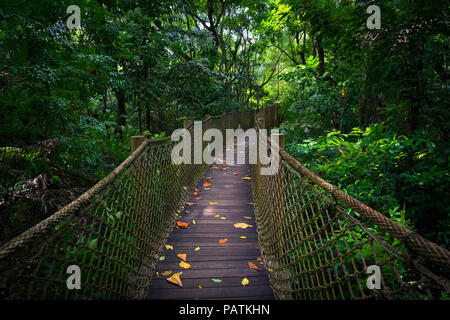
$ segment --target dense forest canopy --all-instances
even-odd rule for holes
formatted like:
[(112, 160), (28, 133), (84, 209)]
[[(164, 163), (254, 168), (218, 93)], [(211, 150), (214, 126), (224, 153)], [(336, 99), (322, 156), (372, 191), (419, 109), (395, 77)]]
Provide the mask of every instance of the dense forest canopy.
[[(129, 155), (129, 138), (133, 135), (145, 135), (152, 138), (161, 137), (182, 126), (184, 119), (198, 119), (232, 110), (280, 105), (283, 122), (280, 127), (287, 136), (287, 150), (310, 169), (362, 201), (444, 246), (449, 247), (449, 179), (448, 168), (450, 152), (448, 145), (449, 119), (448, 2), (441, 0), (354, 1), (348, 0), (192, 0), (52, 1), (0, 0), (0, 121), (1, 173), (0, 206), (2, 242), (47, 216), (78, 195), (95, 180), (103, 177)], [(378, 5), (381, 13), (381, 28), (372, 30), (367, 25), (369, 5)], [(67, 21), (73, 12), (66, 12), (71, 4), (80, 7), (80, 28), (69, 29)]]

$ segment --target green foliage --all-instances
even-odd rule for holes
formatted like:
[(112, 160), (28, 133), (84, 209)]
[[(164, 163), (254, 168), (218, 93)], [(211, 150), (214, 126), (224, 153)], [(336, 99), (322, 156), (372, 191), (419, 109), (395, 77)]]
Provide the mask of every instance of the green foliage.
[(314, 139), (306, 139), (299, 143), (290, 143), (287, 148), (289, 152), (297, 157), (300, 161), (322, 177), (361, 201), (387, 215), (392, 219), (408, 227), (417, 229), (421, 234), (432, 239), (437, 242), (448, 246), (449, 232), (447, 227), (450, 223), (448, 210), (449, 204), (447, 194), (449, 186), (448, 160), (450, 152), (445, 143), (434, 143), (429, 140), (429, 133), (421, 132), (409, 137), (393, 133), (381, 125), (371, 125), (363, 131), (356, 127), (347, 134), (337, 131), (333, 131)]

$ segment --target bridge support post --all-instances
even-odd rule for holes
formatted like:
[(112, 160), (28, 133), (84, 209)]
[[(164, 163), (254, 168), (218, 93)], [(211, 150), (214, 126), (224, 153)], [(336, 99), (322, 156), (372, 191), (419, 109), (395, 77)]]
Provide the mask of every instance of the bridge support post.
[(278, 144), (280, 148), (280, 149), (284, 149), (285, 147), (285, 134), (279, 133), (274, 135), (278, 136), (278, 142), (279, 140)]
[(133, 153), (142, 143), (143, 142), (145, 141), (145, 137), (143, 136), (132, 136), (131, 139), (131, 153)]
[(260, 129), (264, 129), (265, 127), (265, 119), (263, 118), (257, 118), (257, 119)]
[(145, 140), (145, 136), (132, 136), (131, 139), (131, 152), (133, 153)]

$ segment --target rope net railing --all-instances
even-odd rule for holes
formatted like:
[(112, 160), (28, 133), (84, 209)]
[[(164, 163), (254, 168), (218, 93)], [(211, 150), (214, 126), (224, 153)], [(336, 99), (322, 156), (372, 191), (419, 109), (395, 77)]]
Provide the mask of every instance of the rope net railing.
[[(0, 299), (140, 299), (145, 297), (146, 290), (150, 284), (159, 255), (170, 232), (176, 224), (176, 215), (180, 212), (191, 193), (197, 181), (206, 169), (207, 164), (176, 165), (172, 163), (171, 152), (175, 143), (169, 137), (159, 140), (146, 140), (115, 170), (76, 200), (51, 216), (0, 247)], [(203, 129), (214, 128), (222, 130), (235, 127), (242, 121), (242, 116), (235, 111), (218, 117), (209, 117), (202, 122)], [(69, 290), (67, 284), (69, 276), (68, 267), (74, 265), (79, 267), (81, 278), (81, 289)], [(252, 117), (245, 117), (249, 127)], [(193, 125), (186, 127), (192, 133)]]
[[(176, 223), (176, 216), (183, 208), (198, 180), (207, 168), (206, 164), (174, 165), (171, 158), (171, 150), (176, 143), (166, 138), (158, 140), (146, 140), (116, 169), (79, 198), (48, 218), (0, 247), (0, 299), (143, 299), (153, 277), (155, 266), (169, 234)], [(401, 226), (349, 196), (315, 175), (281, 149), (279, 169), (275, 175), (260, 175), (261, 162), (252, 166), (256, 223), (263, 261), (267, 267), (272, 288), (277, 299), (365, 299), (369, 298), (406, 299), (438, 298), (449, 289), (448, 277), (449, 253), (444, 249)], [(254, 119), (263, 118), (268, 128), (279, 122), (277, 108), (267, 108), (257, 114), (255, 110), (227, 113), (217, 117), (208, 117), (203, 122), (203, 130), (217, 127), (224, 135), (227, 128), (265, 128)], [(81, 287), (76, 290), (68, 290), (68, 266), (79, 266), (81, 274)], [(367, 270), (372, 265), (380, 268), (380, 289), (371, 290), (367, 286)], [(269, 151), (273, 150), (270, 139), (266, 145)], [(187, 129), (192, 133), (193, 125), (186, 124)]]
[[(365, 205), (314, 174), (287, 153), (281, 148), (279, 170), (275, 175), (260, 175), (261, 162), (253, 166), (253, 190), (259, 240), (261, 246), (262, 258), (268, 269), (271, 286), (277, 299), (327, 299), (331, 300), (350, 299), (423, 299), (448, 297), (449, 289), (448, 275), (450, 263), (449, 252)], [(277, 121), (273, 121), (274, 113), (258, 113), (257, 128), (271, 127)], [(266, 146), (270, 152), (276, 152), (269, 138)], [(376, 281), (378, 275), (379, 287)]]

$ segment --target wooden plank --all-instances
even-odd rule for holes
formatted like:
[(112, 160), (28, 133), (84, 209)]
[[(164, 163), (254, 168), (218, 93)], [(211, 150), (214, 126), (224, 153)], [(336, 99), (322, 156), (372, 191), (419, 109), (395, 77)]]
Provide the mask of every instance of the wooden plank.
[[(197, 184), (199, 191), (197, 195), (191, 195), (189, 202), (194, 202), (195, 206), (186, 206), (177, 220), (190, 223), (188, 229), (174, 228), (168, 239), (167, 243), (173, 246), (173, 250), (165, 250), (161, 255), (165, 255), (165, 260), (159, 262), (155, 270), (160, 274), (153, 280), (148, 292), (148, 299), (274, 299), (265, 267), (255, 260), (260, 257), (260, 253), (256, 229), (251, 186), (251, 180), (241, 180), (243, 176), (250, 175), (250, 167), (246, 165), (218, 165), (218, 168), (209, 168)], [(161, 273), (169, 270), (173, 273), (182, 271), (181, 279), (184, 285), (183, 289), (164, 280), (171, 275), (161, 276)], [(191, 269), (184, 269), (179, 266), (180, 259), (175, 255), (179, 253), (187, 253), (187, 263), (191, 264)], [(245, 229), (236, 228), (232, 225), (239, 222), (253, 226)], [(248, 267), (249, 260), (262, 269), (258, 271)], [(208, 176), (211, 185), (206, 189), (202, 186)], [(242, 286), (241, 281), (246, 276), (250, 282), (247, 286)], [(228, 238), (228, 242), (221, 244), (217, 243), (220, 238)], [(220, 283), (212, 282), (212, 278), (222, 279)], [(221, 219), (213, 216), (219, 215), (227, 219)], [(244, 216), (253, 218), (245, 220)], [(223, 171), (219, 168), (229, 168)], [(232, 175), (235, 171), (239, 175)], [(210, 202), (219, 202), (211, 205)], [(200, 250), (194, 251), (197, 246)], [(239, 238), (244, 235), (246, 239)], [(194, 199), (201, 196), (200, 200)]]
[[(200, 284), (201, 288), (217, 287), (218, 284), (214, 282), (210, 279), (200, 279), (183, 279), (183, 288), (198, 288)], [(173, 289), (173, 284), (169, 283), (166, 279), (172, 275), (163, 276), (159, 275), (152, 282), (152, 290), (161, 289)], [(237, 287), (241, 286), (242, 277), (230, 277), (228, 278), (221, 278), (222, 282), (220, 284), (221, 287)], [(269, 285), (268, 277), (262, 276), (248, 276), (249, 282), (248, 286), (254, 286)]]
[[(249, 268), (246, 260), (237, 260), (211, 261), (213, 260), (205, 261), (197, 261), (197, 262), (187, 259), (187, 263), (191, 265), (192, 269), (187, 270), (179, 266), (179, 263), (181, 260), (174, 262), (164, 262), (157, 265), (156, 270), (159, 271), (163, 271), (170, 270), (178, 272), (179, 271), (186, 271), (186, 273), (194, 269), (213, 270), (222, 268), (233, 269), (243, 269), (247, 268), (250, 270), (245, 273), (250, 274), (256, 275), (260, 273), (263, 273), (264, 267), (263, 265), (259, 265), (260, 271)], [(256, 263), (256, 259), (252, 259), (251, 262)]]
[(151, 299), (189, 299), (220, 298), (227, 299), (231, 297), (267, 296), (271, 294), (272, 292), (271, 288), (266, 285), (259, 286), (223, 287), (218, 284), (219, 286), (215, 288), (181, 288), (179, 287), (166, 289), (150, 290), (148, 298)]

